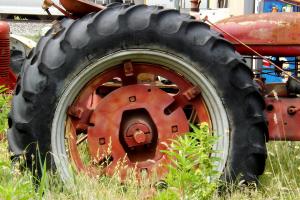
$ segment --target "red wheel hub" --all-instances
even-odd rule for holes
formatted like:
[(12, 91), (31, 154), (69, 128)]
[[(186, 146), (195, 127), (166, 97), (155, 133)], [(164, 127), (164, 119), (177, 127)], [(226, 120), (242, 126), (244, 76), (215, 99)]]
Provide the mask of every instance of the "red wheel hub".
[[(178, 136), (178, 134), (188, 132), (189, 126), (185, 114), (181, 108), (168, 115), (163, 110), (174, 101), (172, 97), (158, 88), (142, 85), (131, 85), (120, 88), (112, 92), (103, 99), (97, 106), (90, 119), (90, 123), (95, 125), (88, 128), (88, 140), (89, 150), (93, 160), (100, 162), (108, 156), (113, 158), (112, 166), (116, 166), (118, 160), (123, 159), (126, 161), (126, 165), (140, 167), (149, 171), (162, 159), (162, 155), (161, 150), (165, 149), (164, 143), (169, 143), (169, 139)], [(138, 158), (132, 159), (126, 155), (132, 153), (126, 148), (139, 146), (142, 144), (150, 144), (151, 142), (155, 143), (155, 152), (152, 156), (147, 150), (137, 152)], [(120, 130), (122, 118), (126, 120), (128, 111), (137, 111), (129, 122), (124, 132)], [(143, 120), (145, 112), (141, 112), (141, 119), (138, 118), (139, 111), (146, 111), (148, 112), (156, 127), (151, 127), (151, 125)], [(124, 137), (125, 145), (121, 142)], [(154, 162), (148, 162), (149, 159), (156, 161)], [(159, 137), (153, 138), (154, 134)], [(154, 132), (155, 128), (157, 131), (156, 135)], [(122, 136), (120, 137), (120, 132)]]
[[(181, 76), (172, 71), (166, 69), (162, 66), (147, 64), (132, 63), (128, 60), (122, 65), (118, 66), (101, 74), (89, 83), (81, 92), (68, 111), (69, 116), (66, 130), (69, 134), (68, 139), (71, 159), (73, 160), (78, 170), (82, 170), (88, 172), (112, 175), (115, 171), (119, 171), (124, 178), (128, 168), (137, 169), (137, 172), (143, 171), (154, 172), (162, 176), (166, 171), (166, 163), (170, 162), (161, 151), (166, 149), (171, 140), (189, 131), (189, 123), (197, 123), (205, 121), (209, 123), (209, 115), (202, 98), (199, 94), (200, 90), (187, 81)], [(89, 160), (88, 164), (83, 161), (86, 156), (79, 155), (81, 151), (78, 146), (85, 142), (89, 156)], [(161, 76), (175, 83), (169, 86), (165, 86), (155, 81), (153, 77)], [(149, 82), (145, 83), (138, 76), (142, 74), (145, 78)], [(111, 80), (118, 80), (119, 82), (111, 84)], [(97, 166), (101, 164), (103, 167), (101, 171)], [(153, 74), (149, 79), (145, 74)], [(118, 166), (121, 160), (124, 167)], [(173, 90), (176, 92), (170, 92), (167, 90)], [(80, 134), (85, 136), (80, 138)]]
[(153, 136), (153, 131), (148, 123), (140, 119), (136, 119), (126, 123), (128, 123), (128, 125), (126, 127), (122, 132), (123, 137), (125, 142), (128, 147), (133, 147), (137, 146), (151, 143)]

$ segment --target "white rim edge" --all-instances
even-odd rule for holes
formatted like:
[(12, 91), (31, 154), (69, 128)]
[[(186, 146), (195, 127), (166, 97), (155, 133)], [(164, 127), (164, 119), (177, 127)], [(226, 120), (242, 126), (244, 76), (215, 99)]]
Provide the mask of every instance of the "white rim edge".
[(118, 64), (127, 59), (129, 59), (134, 62), (138, 62), (140, 61), (163, 65), (181, 74), (194, 84), (201, 86), (202, 94), (210, 114), (213, 125), (214, 133), (218, 136), (218, 140), (214, 147), (214, 149), (218, 151), (215, 156), (222, 159), (217, 166), (216, 170), (220, 172), (224, 170), (228, 156), (229, 148), (229, 124), (225, 108), (215, 89), (206, 77), (189, 64), (180, 58), (174, 55), (159, 51), (141, 49), (133, 49), (135, 50), (118, 51), (95, 61), (95, 62), (84, 69), (75, 77), (65, 89), (57, 105), (52, 123), (51, 132), (51, 146), (55, 163), (64, 182), (70, 180), (72, 173), (68, 157), (66, 153), (64, 134), (60, 134), (65, 132), (65, 122), (67, 117), (66, 112), (68, 106), (71, 105), (78, 94), (85, 85), (94, 77), (110, 67)]

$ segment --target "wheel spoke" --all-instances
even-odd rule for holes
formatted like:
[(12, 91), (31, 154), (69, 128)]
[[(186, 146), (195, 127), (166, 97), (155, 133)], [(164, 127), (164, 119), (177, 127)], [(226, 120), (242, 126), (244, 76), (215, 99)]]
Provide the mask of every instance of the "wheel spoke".
[(189, 123), (194, 124), (197, 118), (197, 113), (195, 108), (192, 108), (192, 110), (191, 114), (189, 118)]
[(169, 106), (165, 108), (165, 112), (166, 114), (170, 114), (178, 108), (180, 107), (184, 108), (187, 105), (192, 104), (194, 99), (200, 95), (201, 91), (198, 87), (194, 86), (193, 86), (182, 92), (180, 92), (172, 98), (174, 98), (174, 100)]
[(74, 163), (78, 170), (84, 170), (84, 165), (80, 157), (78, 149), (76, 142), (77, 138), (76, 131), (70, 119), (70, 117), (67, 121), (66, 126), (66, 135), (68, 135), (69, 154), (71, 157)]

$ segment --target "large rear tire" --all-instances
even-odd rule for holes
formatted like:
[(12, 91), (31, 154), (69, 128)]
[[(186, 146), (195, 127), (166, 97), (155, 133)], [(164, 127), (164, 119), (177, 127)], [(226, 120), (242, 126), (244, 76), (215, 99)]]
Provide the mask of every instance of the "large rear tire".
[[(221, 136), (215, 148), (223, 151), (218, 155), (223, 160), (217, 167), (223, 174), (222, 178), (227, 181), (244, 180), (248, 182), (257, 181), (258, 176), (262, 174), (265, 166), (266, 154), (265, 142), (267, 133), (266, 122), (263, 114), (264, 102), (252, 79), (252, 73), (240, 55), (236, 53), (232, 45), (214, 32), (204, 23), (194, 21), (190, 16), (180, 14), (175, 10), (164, 10), (158, 7), (116, 5), (98, 13), (93, 13), (75, 21), (71, 19), (65, 19), (60, 22), (61, 27), (49, 31), (39, 42), (37, 46), (28, 57), (22, 70), (16, 89), (11, 112), (9, 116), (9, 126), (8, 137), (10, 149), (15, 155), (22, 155), (25, 151), (27, 166), (36, 165), (32, 154), (36, 155), (36, 144), (38, 144), (39, 155), (50, 164), (53, 157), (63, 179), (70, 178), (69, 165), (70, 161), (66, 153), (64, 140), (68, 106), (74, 102), (79, 94), (91, 80), (127, 60), (133, 63), (146, 63), (163, 66), (162, 69), (174, 72), (180, 78), (201, 89), (201, 95), (206, 105), (214, 134)], [(48, 152), (52, 152), (54, 156), (46, 156)]]

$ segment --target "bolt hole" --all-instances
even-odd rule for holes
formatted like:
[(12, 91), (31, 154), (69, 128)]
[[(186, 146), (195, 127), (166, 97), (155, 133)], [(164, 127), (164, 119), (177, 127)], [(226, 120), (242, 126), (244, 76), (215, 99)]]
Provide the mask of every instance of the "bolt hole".
[(106, 143), (105, 138), (99, 138), (99, 143), (100, 145), (104, 145)]
[(171, 127), (172, 131), (172, 133), (174, 133), (178, 132), (178, 127), (179, 126), (175, 125)]
[(149, 92), (151, 92), (151, 89), (146, 90)]
[(270, 112), (274, 110), (274, 106), (272, 104), (268, 104), (270, 105), (267, 105), (266, 110)]
[(135, 102), (136, 101), (136, 97), (135, 96), (131, 96), (130, 98), (129, 96), (129, 102)]

